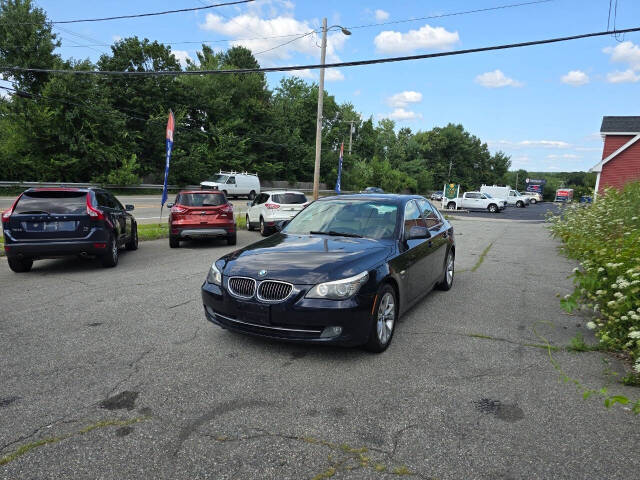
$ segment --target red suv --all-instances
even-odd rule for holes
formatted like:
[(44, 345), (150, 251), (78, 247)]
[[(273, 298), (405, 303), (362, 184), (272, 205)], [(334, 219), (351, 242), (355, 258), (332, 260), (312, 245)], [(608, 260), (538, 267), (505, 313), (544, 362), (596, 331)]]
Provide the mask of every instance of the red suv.
[(228, 201), (223, 192), (195, 190), (197, 191), (181, 191), (177, 196), (175, 202), (167, 205), (170, 209), (169, 222), (170, 235), (169, 240), (170, 248), (178, 248), (182, 239), (226, 237), (228, 245), (236, 245), (236, 230), (233, 212), (233, 207)]

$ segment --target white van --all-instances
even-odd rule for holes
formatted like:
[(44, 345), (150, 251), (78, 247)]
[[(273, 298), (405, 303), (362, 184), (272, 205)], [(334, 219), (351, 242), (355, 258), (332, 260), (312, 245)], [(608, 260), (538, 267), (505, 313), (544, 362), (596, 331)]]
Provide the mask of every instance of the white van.
[(223, 191), (227, 197), (247, 196), (252, 201), (260, 192), (260, 183), (257, 174), (253, 174), (245, 172), (225, 172), (221, 171), (210, 179), (200, 183), (201, 189), (211, 189)]
[(507, 204), (521, 208), (523, 208), (530, 204), (530, 199), (522, 195), (517, 191), (508, 186), (500, 186), (494, 185), (492, 186), (482, 185), (480, 189), (480, 193), (485, 193), (490, 195), (494, 198), (506, 200)]

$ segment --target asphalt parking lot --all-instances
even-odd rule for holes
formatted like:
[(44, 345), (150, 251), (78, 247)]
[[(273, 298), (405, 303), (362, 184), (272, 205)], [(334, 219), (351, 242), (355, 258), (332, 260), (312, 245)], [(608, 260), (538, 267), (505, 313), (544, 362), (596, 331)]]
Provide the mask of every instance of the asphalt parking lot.
[[(199, 288), (212, 261), (232, 248), (221, 243), (192, 243), (171, 251), (166, 240), (143, 242), (137, 252), (123, 252), (117, 269), (101, 269), (95, 260), (39, 260), (29, 274), (14, 274), (0, 258), (0, 479), (127, 479), (131, 478), (212, 479), (383, 479), (409, 475), (426, 479), (568, 479), (639, 478), (640, 419), (620, 404), (607, 411), (595, 396), (585, 401), (573, 385), (562, 382), (551, 363), (545, 341), (563, 348), (578, 331), (593, 341), (581, 317), (564, 314), (555, 295), (569, 293), (572, 262), (559, 255), (556, 244), (539, 221), (512, 222), (504, 214), (492, 216), (456, 215), (457, 275), (451, 292), (433, 292), (401, 319), (389, 350), (377, 356), (360, 350), (297, 345), (251, 338), (227, 332), (204, 321)], [(562, 350), (551, 352), (565, 373), (590, 387), (609, 389), (636, 399), (640, 390), (618, 385), (612, 372), (624, 371), (617, 359), (598, 352), (574, 353)], [(239, 247), (259, 239), (257, 233), (239, 232)]]
[(449, 215), (454, 215), (462, 218), (466, 217), (481, 218), (489, 220), (493, 218), (500, 219), (544, 222), (548, 211), (556, 215), (561, 210), (561, 205), (551, 202), (544, 202), (529, 205), (523, 208), (518, 208), (511, 205), (499, 213), (493, 214), (487, 211), (468, 211), (445, 212)]

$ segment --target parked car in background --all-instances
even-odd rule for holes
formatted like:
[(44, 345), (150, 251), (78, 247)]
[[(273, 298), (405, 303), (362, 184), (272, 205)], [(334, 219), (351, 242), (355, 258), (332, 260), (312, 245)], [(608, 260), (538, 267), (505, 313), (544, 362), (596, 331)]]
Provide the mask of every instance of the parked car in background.
[(538, 192), (525, 192), (523, 195), (529, 198), (531, 204), (535, 204), (543, 201), (543, 196)]
[(263, 236), (267, 236), (274, 232), (280, 222), (288, 221), (308, 205), (309, 201), (302, 192), (294, 191), (266, 191), (257, 196), (253, 202), (249, 202), (246, 217), (246, 226), (248, 230), (253, 230), (257, 227)]
[(363, 190), (359, 192), (362, 194), (383, 194), (385, 193), (383, 189), (378, 187), (367, 187)]
[(462, 197), (454, 199), (449, 199), (446, 207), (450, 210), (462, 209), (475, 210), (486, 210), (492, 213), (497, 213), (503, 210), (507, 204), (506, 200), (502, 199), (496, 199), (487, 193), (475, 192), (465, 192)]
[(482, 185), (479, 192), (488, 194), (497, 199), (502, 199), (506, 200), (507, 204), (522, 208), (526, 207), (529, 203), (529, 199), (510, 187), (511, 186), (499, 186), (495, 185), (491, 186), (486, 185)]
[(201, 290), (206, 319), (224, 328), (258, 336), (312, 343), (332, 343), (348, 346), (364, 345), (369, 351), (380, 352), (389, 347), (399, 317), (415, 304), (435, 286), (445, 291), (452, 288), (456, 250), (453, 227), (425, 198), (412, 195), (347, 195), (320, 199), (314, 202), (292, 219), (282, 231), (258, 242), (224, 256), (213, 263)]
[(236, 228), (233, 213), (233, 208), (222, 191), (210, 191), (196, 190), (194, 191), (182, 191), (178, 193), (174, 202), (167, 205), (170, 209), (169, 221), (169, 244), (171, 248), (179, 248), (181, 240), (209, 238), (226, 238), (228, 245), (236, 245)]
[(579, 203), (592, 203), (592, 197), (590, 196), (581, 196), (579, 200)]
[(431, 194), (430, 199), (436, 201), (442, 201), (443, 197), (443, 192), (441, 191), (436, 191)]
[(2, 222), (4, 238), (4, 249), (7, 256), (9, 267), (15, 272), (26, 272), (30, 270), (35, 260), (76, 255), (98, 257), (104, 267), (115, 267), (119, 259), (119, 249), (137, 250), (138, 246), (137, 222), (129, 212), (135, 209), (133, 205), (124, 206), (110, 193), (102, 189), (86, 188), (33, 188), (22, 193), (16, 200), (11, 208), (2, 214)]
[(568, 203), (572, 202), (574, 190), (572, 189), (562, 188), (564, 189), (559, 189), (556, 191), (555, 202), (564, 203)]
[(260, 192), (260, 183), (257, 174), (253, 174), (245, 172), (226, 172), (220, 171), (217, 175), (206, 181), (200, 183), (202, 189), (210, 189), (223, 191), (226, 197), (233, 198), (241, 196), (245, 196), (252, 201)]

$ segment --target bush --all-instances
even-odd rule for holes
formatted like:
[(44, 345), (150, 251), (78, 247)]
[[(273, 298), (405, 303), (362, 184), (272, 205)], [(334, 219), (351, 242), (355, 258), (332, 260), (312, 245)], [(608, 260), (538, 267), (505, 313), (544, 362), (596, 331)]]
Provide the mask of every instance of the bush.
[(130, 159), (123, 158), (121, 167), (108, 173), (106, 177), (106, 183), (113, 185), (126, 186), (140, 184), (140, 177), (135, 173), (139, 170), (139, 165), (137, 162), (137, 158), (135, 154), (133, 154)]
[(563, 241), (566, 254), (580, 262), (581, 268), (574, 270), (573, 277), (575, 291), (561, 301), (563, 306), (568, 312), (578, 307), (591, 309), (596, 317), (586, 325), (595, 331), (603, 347), (628, 351), (635, 361), (635, 371), (640, 374), (640, 183), (627, 184), (623, 191), (610, 189), (593, 204), (588, 206), (576, 204), (567, 207), (557, 216), (550, 217), (552, 234)]

